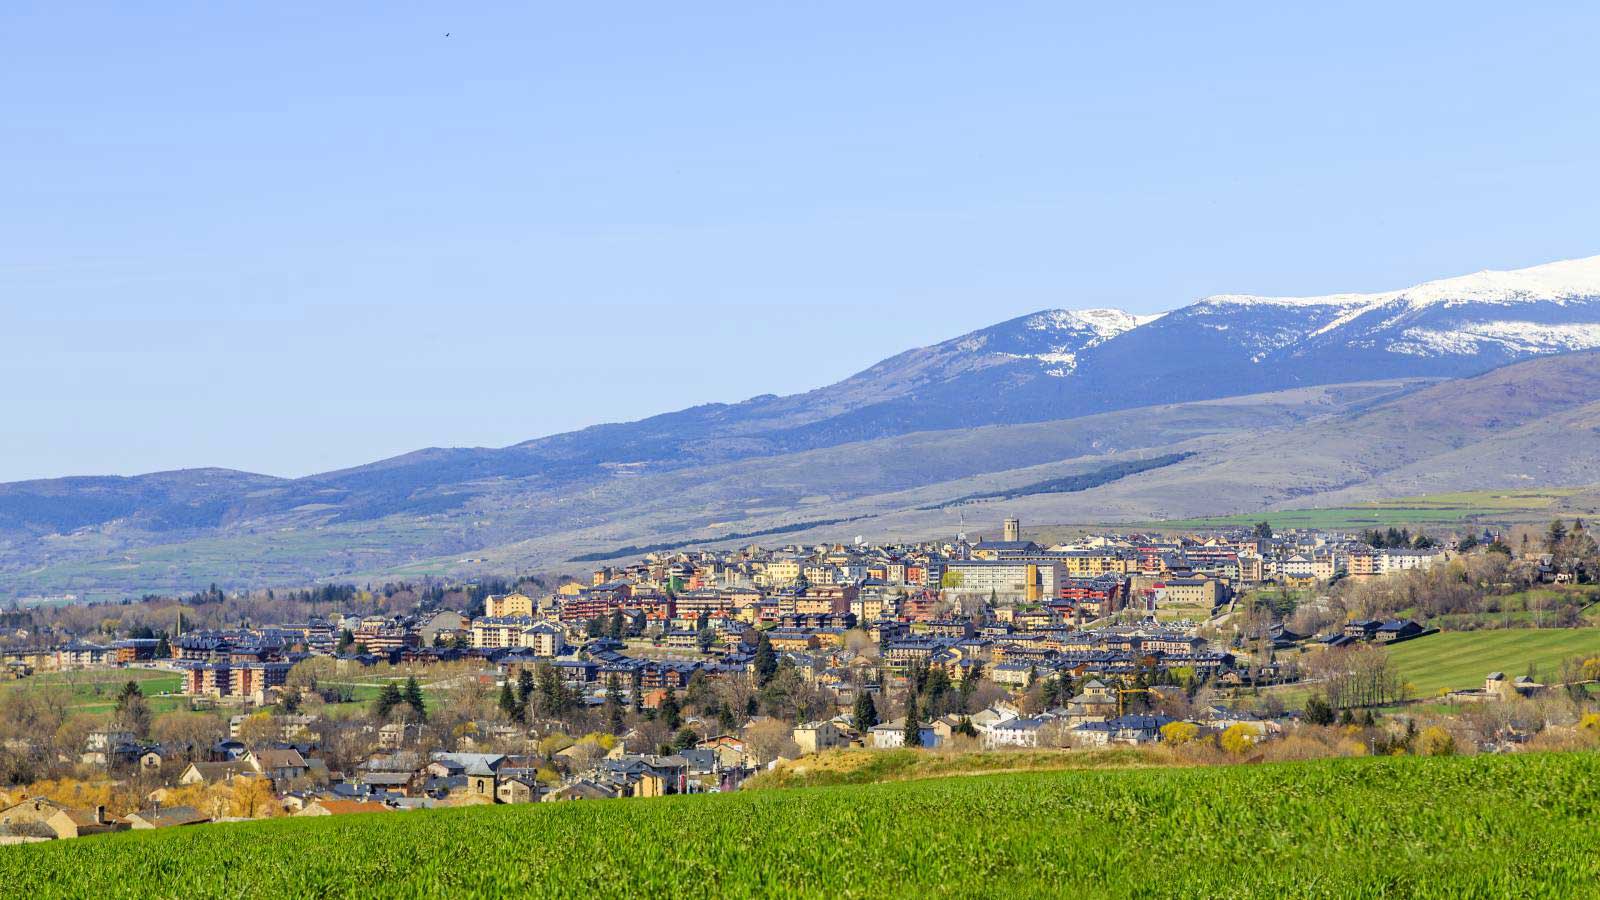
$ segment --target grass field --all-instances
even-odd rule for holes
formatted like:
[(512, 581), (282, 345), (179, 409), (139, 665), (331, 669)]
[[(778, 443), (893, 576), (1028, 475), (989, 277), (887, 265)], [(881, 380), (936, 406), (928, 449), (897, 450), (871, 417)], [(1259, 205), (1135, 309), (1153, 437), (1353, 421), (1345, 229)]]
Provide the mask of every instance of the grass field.
[(65, 691), (70, 711), (77, 713), (104, 713), (114, 708), (117, 695), (128, 681), (138, 681), (152, 712), (159, 713), (187, 707), (187, 698), (176, 696), (158, 696), (163, 692), (174, 693), (182, 688), (182, 676), (177, 673), (159, 670), (131, 668), (127, 669), (40, 673), (18, 681), (0, 682), (0, 691), (35, 690), (58, 687)]
[(1600, 656), (1600, 628), (1570, 629), (1511, 629), (1464, 632), (1444, 632), (1395, 645), (1388, 651), (1404, 678), (1416, 687), (1415, 697), (1423, 698), (1435, 695), (1444, 690), (1482, 687), (1485, 676), (1493, 671), (1504, 671), (1509, 678), (1525, 674), (1530, 663), (1536, 664), (1542, 679), (1553, 677), (1562, 661), (1573, 656)]
[(1593, 897), (1600, 887), (1600, 755), (1582, 754), (1459, 758), (1388, 758), (1227, 767), (979, 776), (898, 783), (652, 799), (507, 806), (276, 821), (132, 833), (0, 849), (0, 885), (17, 897), (506, 897), (818, 896), (823, 897), (1026, 896), (1191, 897)]
[(1386, 500), (1344, 507), (1286, 510), (1148, 523), (1150, 529), (1173, 531), (1244, 527), (1266, 520), (1279, 532), (1294, 528), (1350, 529), (1461, 524), (1466, 523), (1507, 524), (1542, 520), (1560, 514), (1563, 501), (1580, 493), (1580, 489), (1551, 489), (1536, 490), (1456, 492)]

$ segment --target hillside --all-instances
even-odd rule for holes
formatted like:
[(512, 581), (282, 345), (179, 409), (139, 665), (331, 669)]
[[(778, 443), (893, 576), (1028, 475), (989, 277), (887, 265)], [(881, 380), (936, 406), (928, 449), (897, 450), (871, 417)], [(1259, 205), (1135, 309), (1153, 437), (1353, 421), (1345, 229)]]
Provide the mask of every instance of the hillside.
[[(433, 448), (350, 469), (289, 480), (213, 469), (120, 478), (73, 478), (0, 485), (0, 597), (71, 593), (105, 597), (148, 590), (187, 590), (215, 581), (231, 586), (402, 572), (471, 570), (481, 562), (541, 567), (615, 547), (789, 529), (809, 521), (857, 521), (911, 537), (962, 530), (966, 515), (923, 515), (919, 508), (1113, 466), (1154, 453), (1194, 453), (1184, 463), (1098, 489), (1025, 501), (1016, 510), (1036, 522), (1120, 521), (1240, 512), (1298, 502), (1319, 504), (1512, 483), (1560, 486), (1592, 479), (1585, 435), (1596, 410), (1563, 400), (1594, 385), (1592, 371), (1504, 369), (1517, 385), (1484, 384), (1454, 394), (1448, 384), (1514, 362), (1600, 346), (1600, 256), (1507, 272), (1484, 272), (1384, 293), (1298, 298), (1219, 294), (1152, 317), (1105, 309), (1042, 311), (891, 357), (844, 381), (798, 395), (696, 406), (630, 423), (609, 424), (498, 448)], [(1408, 408), (1377, 409), (1385, 399), (1434, 383), (1435, 391)], [(1314, 416), (1356, 416), (1369, 408), (1375, 416), (1310, 428)], [(1352, 426), (1373, 444), (1354, 448)]]
[(302, 819), (118, 834), (0, 850), (0, 880), (14, 896), (178, 897), (382, 896), (929, 896), (957, 895), (1166, 897), (1396, 896), (1587, 896), (1600, 881), (1600, 777), (1600, 758), (1591, 753), (1461, 758), (1389, 758), (1207, 768), (1001, 775), (845, 787)]

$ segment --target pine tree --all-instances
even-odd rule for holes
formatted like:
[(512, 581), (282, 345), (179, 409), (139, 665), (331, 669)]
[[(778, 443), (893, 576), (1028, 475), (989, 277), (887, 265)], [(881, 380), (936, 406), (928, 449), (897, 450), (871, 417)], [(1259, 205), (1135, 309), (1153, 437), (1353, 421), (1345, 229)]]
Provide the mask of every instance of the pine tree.
[(624, 712), (622, 703), (620, 681), (616, 673), (612, 672), (608, 676), (606, 683), (605, 711), (608, 728), (611, 733), (620, 737), (623, 733), (625, 728)]
[(854, 705), (852, 720), (857, 731), (864, 732), (879, 724), (878, 713), (872, 697), (867, 691), (859, 690)]
[(514, 694), (511, 680), (507, 679), (502, 685), (498, 705), (503, 715), (512, 720), (522, 720), (521, 711)]
[(658, 714), (669, 730), (676, 731), (682, 726), (681, 710), (673, 688), (670, 684), (665, 688), (665, 693), (658, 707)]
[(375, 716), (380, 720), (387, 719), (392, 710), (405, 702), (399, 686), (392, 681), (385, 684), (375, 702), (374, 711)]
[(921, 748), (921, 734), (916, 693), (907, 691), (905, 722), (903, 736), (903, 740), (905, 747), (913, 749)]
[(535, 689), (535, 680), (532, 672), (528, 668), (524, 668), (519, 671), (517, 679), (517, 705), (525, 709)]
[(424, 698), (419, 684), (415, 676), (408, 677), (403, 693), (404, 702), (415, 710), (420, 719), (426, 719), (426, 711)]
[(777, 659), (769, 638), (766, 634), (759, 634), (755, 656), (755, 666), (758, 686), (764, 687), (771, 679), (777, 670)]

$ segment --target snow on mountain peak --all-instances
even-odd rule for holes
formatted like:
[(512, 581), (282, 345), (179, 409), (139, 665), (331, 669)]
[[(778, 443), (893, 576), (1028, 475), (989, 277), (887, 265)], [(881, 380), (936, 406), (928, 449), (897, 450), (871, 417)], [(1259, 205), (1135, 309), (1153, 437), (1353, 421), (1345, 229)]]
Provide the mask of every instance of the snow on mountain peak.
[(1274, 297), (1239, 294), (1220, 294), (1203, 298), (1198, 305), (1211, 306), (1265, 305), (1302, 307), (1373, 308), (1404, 300), (1412, 309), (1438, 304), (1479, 303), (1504, 304), (1541, 301), (1561, 302), (1575, 299), (1600, 297), (1600, 255), (1507, 271), (1487, 270), (1467, 275), (1431, 281), (1398, 290), (1371, 294), (1347, 293), (1305, 297)]
[(1161, 315), (1137, 315), (1119, 309), (1095, 308), (1094, 309), (1072, 310), (1059, 309), (1042, 312), (1030, 317), (1025, 324), (1028, 329), (1036, 331), (1091, 331), (1103, 339), (1116, 336), (1155, 319)]

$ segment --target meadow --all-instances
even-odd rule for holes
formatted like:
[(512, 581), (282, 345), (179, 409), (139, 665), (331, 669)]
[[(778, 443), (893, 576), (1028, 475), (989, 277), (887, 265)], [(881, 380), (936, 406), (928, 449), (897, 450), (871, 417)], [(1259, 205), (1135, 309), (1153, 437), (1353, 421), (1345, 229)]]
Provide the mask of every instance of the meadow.
[(1250, 526), (1267, 520), (1277, 532), (1299, 528), (1318, 529), (1350, 529), (1458, 525), (1467, 523), (1504, 524), (1544, 521), (1562, 513), (1564, 501), (1583, 493), (1578, 489), (1552, 489), (1455, 492), (1394, 499), (1337, 507), (1280, 510), (1227, 516), (1174, 520), (1148, 523), (1149, 528), (1160, 531), (1200, 530)]
[(1443, 632), (1395, 645), (1388, 650), (1405, 681), (1414, 685), (1416, 698), (1426, 698), (1447, 690), (1482, 687), (1486, 674), (1502, 670), (1510, 679), (1527, 673), (1532, 663), (1541, 680), (1555, 678), (1562, 661), (1575, 656), (1600, 657), (1600, 628), (1551, 629), (1506, 629), (1463, 632)]
[[(187, 708), (188, 698), (175, 695), (182, 687), (183, 676), (175, 672), (151, 669), (129, 668), (129, 669), (72, 671), (42, 673), (19, 680), (0, 682), (0, 692), (54, 689), (61, 691), (68, 707), (73, 713), (105, 713), (113, 709), (120, 691), (127, 682), (134, 681), (139, 684), (152, 711), (157, 713)], [(164, 692), (173, 696), (160, 696)]]
[(1577, 753), (1455, 758), (1380, 758), (1206, 768), (1008, 774), (688, 797), (487, 807), (214, 825), (98, 837), (0, 849), (0, 880), (9, 896), (182, 897), (804, 896), (1409, 897), (1596, 896), (1600, 883), (1600, 755)]

